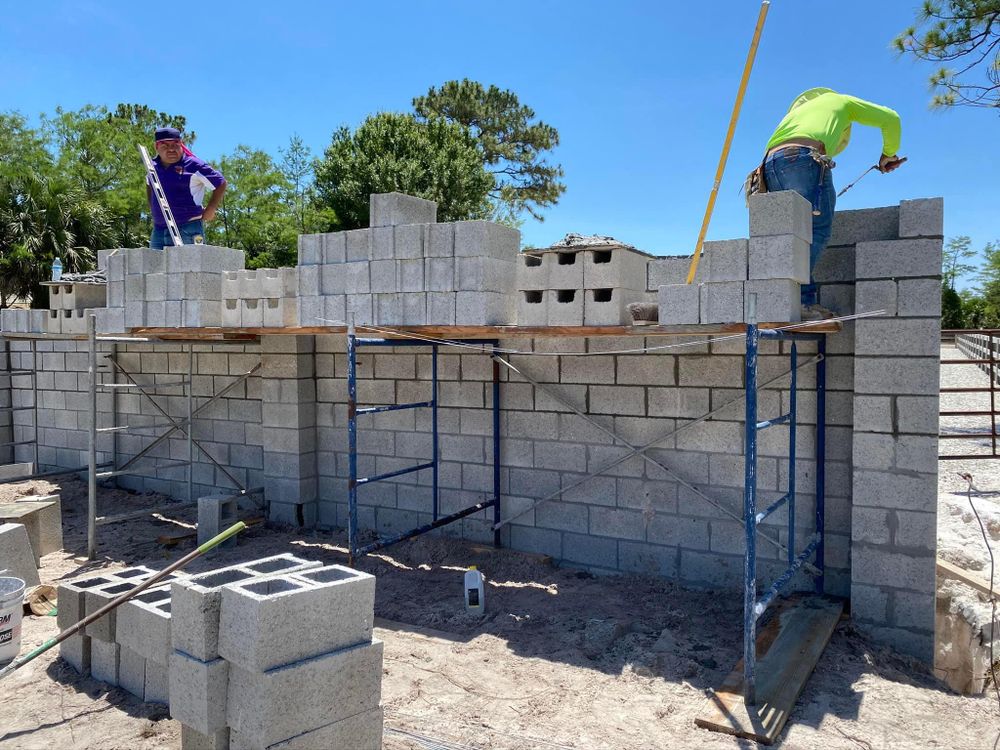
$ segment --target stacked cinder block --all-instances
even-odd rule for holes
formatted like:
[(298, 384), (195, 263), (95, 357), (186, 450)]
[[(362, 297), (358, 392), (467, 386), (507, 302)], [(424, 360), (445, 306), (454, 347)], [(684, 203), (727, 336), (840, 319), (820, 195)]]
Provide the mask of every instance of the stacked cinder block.
[(670, 280), (658, 287), (660, 324), (716, 324), (747, 321), (752, 315), (755, 322), (798, 322), (801, 316), (800, 285), (809, 282), (809, 249), (812, 233), (811, 205), (792, 190), (752, 196), (750, 204), (750, 238), (705, 242), (695, 284), (686, 284), (687, 269), (681, 259), (663, 259), (650, 268), (657, 281)]
[(86, 315), (106, 306), (106, 284), (102, 283), (69, 282), (47, 282), (43, 284), (49, 288), (49, 308), (46, 329), (47, 333), (81, 334), (86, 332)]
[(321, 235), (301, 235), (299, 239), (299, 313), (301, 325), (334, 325), (346, 323), (351, 316), (357, 325), (467, 325), (510, 324), (514, 322), (513, 293), (519, 233), (503, 225), (482, 221), (435, 224), (436, 203), (397, 193), (371, 195), (371, 228)]
[[(59, 605), (57, 615), (59, 629), (64, 630), (90, 614), (122, 593), (135, 587), (155, 573), (144, 565), (114, 572), (91, 576), (60, 584), (57, 591)], [(60, 656), (82, 674), (93, 674), (95, 678), (113, 685), (118, 685), (120, 652), (115, 638), (116, 612), (112, 612), (60, 643)]]
[(241, 327), (250, 328), (295, 326), (298, 322), (297, 296), (298, 292), (298, 273), (296, 268), (263, 269), (224, 272), (222, 284), (222, 325), (226, 327)]
[(37, 586), (39, 582), (35, 553), (32, 547), (26, 527), (19, 523), (0, 523), (0, 562), (9, 573), (6, 574), (20, 578), (29, 586)]
[(11, 308), (5, 308), (0, 311), (0, 332), (7, 333), (47, 333), (47, 325), (50, 312), (46, 310)]
[(224, 743), (228, 738), (227, 706), (230, 678), (230, 663), (220, 656), (220, 617), (224, 587), (228, 584), (240, 583), (319, 567), (319, 563), (306, 561), (289, 554), (283, 554), (201, 574), (171, 585), (171, 651), (169, 666), (169, 690), (171, 714), (186, 727), (185, 735), (191, 747)]
[(381, 687), (383, 643), (372, 639), (375, 581), (373, 576), (337, 565), (267, 579), (228, 585), (223, 589), (218, 653), (229, 665), (229, 686), (226, 715), (232, 745), (249, 750), (263, 750), (290, 741), (289, 747), (349, 747), (355, 750), (376, 750), (381, 747), (382, 731)]
[[(162, 251), (146, 248), (124, 249), (108, 256), (108, 311), (98, 318), (98, 330), (107, 332), (142, 327), (219, 327), (222, 321), (222, 278), (224, 272), (243, 270), (245, 258), (242, 250), (205, 245), (169, 246)], [(123, 313), (112, 312), (121, 308)], [(121, 329), (117, 327), (121, 316)]]
[(38, 568), (41, 564), (40, 557), (62, 549), (63, 545), (61, 503), (59, 495), (24, 497), (15, 502), (0, 505), (0, 523), (16, 523), (25, 525), (35, 558), (35, 564)]
[(518, 324), (522, 326), (543, 326), (619, 325), (631, 322), (626, 305), (646, 299), (648, 256), (608, 237), (586, 237), (570, 233), (564, 240), (543, 251), (522, 253), (518, 257), (517, 280)]

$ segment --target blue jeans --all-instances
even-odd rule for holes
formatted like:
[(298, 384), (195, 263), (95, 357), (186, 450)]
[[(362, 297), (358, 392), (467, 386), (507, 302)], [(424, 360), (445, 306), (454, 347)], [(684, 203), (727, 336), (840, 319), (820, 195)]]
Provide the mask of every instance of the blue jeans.
[(787, 147), (769, 156), (765, 162), (765, 178), (769, 192), (791, 190), (800, 194), (812, 205), (814, 214), (812, 218), (813, 234), (810, 250), (810, 283), (801, 287), (801, 302), (805, 305), (817, 304), (818, 290), (813, 278), (815, 266), (830, 238), (836, 201), (836, 194), (830, 170), (812, 158), (809, 147)]
[[(204, 241), (204, 227), (202, 219), (198, 219), (178, 226), (183, 244), (196, 244), (195, 239), (200, 237), (200, 241)], [(154, 249), (161, 250), (166, 246), (173, 246), (173, 240), (167, 227), (160, 228), (154, 226), (150, 239), (150, 248)]]

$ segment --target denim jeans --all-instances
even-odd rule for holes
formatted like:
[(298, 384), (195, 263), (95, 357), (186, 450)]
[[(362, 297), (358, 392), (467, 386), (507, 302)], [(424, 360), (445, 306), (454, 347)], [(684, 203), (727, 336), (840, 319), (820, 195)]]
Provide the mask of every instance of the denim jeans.
[[(204, 227), (202, 219), (198, 219), (178, 226), (183, 244), (196, 244), (196, 238), (200, 238), (200, 242), (204, 240)], [(150, 239), (150, 248), (154, 249), (161, 250), (166, 246), (173, 246), (173, 240), (167, 227), (160, 228), (154, 226)]]
[[(788, 147), (768, 156), (765, 162), (765, 176), (768, 192), (791, 190), (803, 196), (813, 207), (813, 235), (810, 250), (810, 283), (801, 287), (801, 301), (803, 305), (816, 304), (818, 300), (818, 291), (813, 277), (815, 266), (830, 238), (836, 201), (836, 194), (830, 169), (824, 167), (811, 156), (811, 149), (804, 147)], [(820, 170), (824, 170), (820, 186)]]

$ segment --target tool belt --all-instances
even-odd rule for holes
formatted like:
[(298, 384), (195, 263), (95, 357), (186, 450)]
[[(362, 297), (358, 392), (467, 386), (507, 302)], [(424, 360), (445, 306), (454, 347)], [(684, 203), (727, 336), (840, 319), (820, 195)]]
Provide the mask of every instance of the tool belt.
[[(750, 172), (745, 179), (743, 186), (744, 197), (748, 208), (750, 196), (756, 194), (769, 192), (765, 172), (765, 165), (767, 158), (781, 150), (792, 147), (809, 148), (810, 156), (824, 168), (820, 173), (820, 184), (822, 184), (826, 169), (833, 169), (836, 165), (832, 158), (825, 154), (825, 147), (822, 142), (804, 138), (789, 140), (770, 149), (766, 152), (759, 166)], [(818, 212), (814, 200), (814, 214)]]

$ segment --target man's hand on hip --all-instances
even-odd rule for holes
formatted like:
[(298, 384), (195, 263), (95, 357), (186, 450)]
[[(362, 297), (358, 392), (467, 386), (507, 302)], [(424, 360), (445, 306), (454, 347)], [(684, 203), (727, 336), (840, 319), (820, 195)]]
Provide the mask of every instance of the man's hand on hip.
[(201, 219), (205, 222), (210, 222), (215, 220), (216, 216), (216, 209), (212, 207), (208, 207), (203, 210)]
[(882, 155), (879, 160), (878, 166), (878, 170), (884, 174), (893, 171), (907, 161), (907, 157), (899, 157), (895, 155), (890, 156)]

